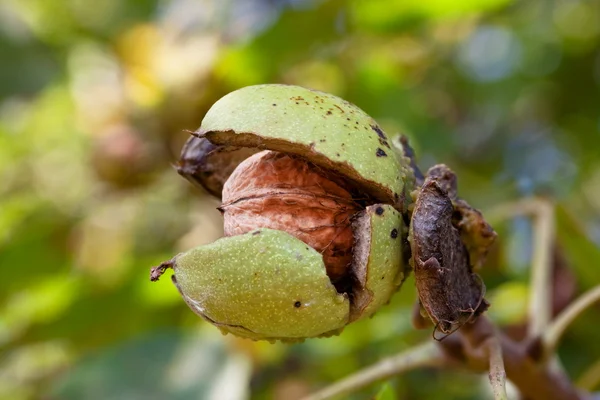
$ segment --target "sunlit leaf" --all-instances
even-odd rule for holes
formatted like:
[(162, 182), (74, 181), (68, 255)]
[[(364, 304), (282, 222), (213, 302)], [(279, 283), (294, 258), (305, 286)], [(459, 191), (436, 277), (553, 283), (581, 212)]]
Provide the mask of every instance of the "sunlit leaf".
[(0, 319), (4, 338), (0, 338), (0, 346), (4, 340), (11, 339), (32, 324), (48, 322), (54, 320), (64, 313), (76, 298), (79, 285), (78, 280), (71, 276), (62, 275), (53, 277), (31, 286), (27, 289), (16, 293), (9, 297), (5, 306), (0, 311)]
[(558, 241), (565, 251), (567, 258), (577, 277), (578, 282), (582, 289), (588, 289), (596, 285), (600, 282), (600, 269), (592, 266), (600, 265), (600, 248), (594, 243), (590, 239), (583, 227), (581, 221), (577, 221), (566, 208), (560, 205), (557, 209), (557, 235)]
[(488, 298), (493, 307), (490, 307), (489, 314), (492, 319), (499, 324), (518, 324), (524, 322), (528, 314), (528, 310), (529, 288), (527, 284), (522, 282), (512, 281), (503, 284), (497, 287), (489, 294)]
[(474, 13), (487, 12), (499, 9), (511, 3), (511, 0), (469, 0), (458, 2), (450, 0), (435, 0), (431, 1), (409, 0), (373, 0), (369, 1), (351, 0), (352, 18), (359, 26), (375, 30), (394, 30), (412, 21), (428, 18), (434, 19), (439, 18), (458, 17)]
[(390, 384), (386, 382), (380, 389), (375, 397), (375, 400), (393, 400), (397, 399), (397, 397), (394, 390)]

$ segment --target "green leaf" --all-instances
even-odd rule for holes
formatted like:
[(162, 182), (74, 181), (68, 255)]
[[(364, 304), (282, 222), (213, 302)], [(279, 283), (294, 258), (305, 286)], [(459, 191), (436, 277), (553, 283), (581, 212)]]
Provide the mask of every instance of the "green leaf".
[(459, 2), (448, 0), (435, 0), (429, 1), (409, 0), (392, 2), (384, 0), (358, 1), (354, 0), (350, 4), (352, 18), (358, 26), (373, 30), (393, 31), (412, 21), (426, 19), (432, 20), (453, 17), (459, 17), (472, 14), (500, 9), (511, 3), (511, 0), (467, 0)]
[(592, 267), (600, 264), (600, 250), (595, 243), (591, 241), (582, 223), (573, 214), (566, 206), (558, 205), (556, 213), (556, 228), (557, 240), (561, 247), (564, 249), (570, 264), (578, 279), (581, 289), (585, 290), (592, 287), (600, 281), (600, 269)]
[(228, 353), (222, 341), (208, 338), (199, 338), (195, 335), (186, 335), (173, 331), (138, 337), (131, 341), (105, 349), (97, 354), (86, 357), (66, 374), (55, 381), (51, 390), (51, 398), (68, 400), (85, 398), (90, 400), (103, 399), (169, 399), (178, 400), (216, 398), (228, 398), (224, 391), (234, 398), (246, 398), (251, 369), (250, 361), (243, 355)]
[(375, 400), (395, 400), (397, 397), (395, 391), (392, 386), (388, 383), (385, 383), (380, 389), (375, 398)]

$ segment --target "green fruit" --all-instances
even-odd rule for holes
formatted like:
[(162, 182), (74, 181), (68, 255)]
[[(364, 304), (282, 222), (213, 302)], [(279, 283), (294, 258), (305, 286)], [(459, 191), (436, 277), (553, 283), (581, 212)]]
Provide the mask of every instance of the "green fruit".
[(302, 156), (320, 167), (336, 172), (355, 183), (379, 201), (390, 204), (403, 212), (406, 195), (412, 188), (413, 174), (406, 160), (396, 157), (389, 138), (372, 118), (356, 106), (336, 96), (296, 86), (280, 85), (258, 85), (243, 88), (226, 95), (214, 104), (206, 115), (197, 133), (215, 144), (266, 149)]
[(220, 239), (211, 244), (199, 247), (175, 257), (173, 266), (177, 286), (192, 310), (224, 331), (253, 339), (270, 339), (293, 340), (324, 335), (342, 328), (349, 322), (349, 306), (348, 295), (338, 293), (327, 276), (321, 254), (284, 231), (261, 229), (247, 234)]
[(397, 291), (408, 274), (403, 258), (403, 249), (401, 244), (404, 226), (401, 214), (391, 206), (378, 204), (368, 207), (358, 215), (353, 225), (355, 238), (354, 251), (353, 275), (356, 279), (353, 289), (353, 296), (351, 320), (354, 320), (370, 316), (390, 300), (391, 296)]
[[(232, 177), (254, 186), (247, 192), (257, 194), (251, 199), (253, 208), (240, 215), (247, 219), (240, 226), (256, 225), (251, 232), (225, 238), (183, 253), (153, 269), (151, 279), (156, 280), (166, 268), (174, 268), (174, 281), (190, 308), (222, 331), (251, 339), (294, 341), (337, 334), (350, 322), (373, 315), (400, 287), (408, 272), (403, 244), (408, 230), (404, 223), (410, 200), (409, 192), (414, 189), (414, 175), (408, 158), (393, 149), (387, 136), (372, 118), (355, 106), (335, 96), (295, 86), (275, 85), (260, 85), (241, 89), (224, 96), (208, 111), (196, 135), (218, 146), (228, 146), (235, 149), (247, 147), (284, 153), (298, 160), (293, 171), (279, 171), (267, 181), (261, 178), (268, 169), (241, 164)], [(333, 286), (321, 254), (298, 238), (297, 229), (308, 224), (275, 224), (277, 230), (268, 229), (279, 216), (273, 208), (275, 204), (295, 216), (293, 205), (301, 197), (303, 210), (310, 209), (311, 198), (315, 200), (315, 213), (304, 222), (319, 221), (327, 194), (325, 181), (316, 188), (304, 185), (316, 173), (344, 188), (357, 206), (358, 213), (339, 223), (352, 224), (352, 261), (345, 276)], [(184, 148), (179, 166), (195, 166), (181, 175), (205, 185), (197, 172), (210, 170), (203, 161), (217, 162), (220, 152), (191, 152), (196, 147), (189, 145)], [(243, 207), (249, 197), (243, 195), (228, 207)], [(227, 159), (227, 166), (244, 161), (236, 157)], [(256, 214), (261, 208), (270, 212)], [(220, 183), (211, 182), (212, 187), (219, 187)]]

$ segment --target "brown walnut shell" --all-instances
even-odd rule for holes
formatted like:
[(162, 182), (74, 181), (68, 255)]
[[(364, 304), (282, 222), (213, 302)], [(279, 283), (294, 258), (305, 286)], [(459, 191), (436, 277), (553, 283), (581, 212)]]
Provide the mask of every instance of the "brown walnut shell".
[(305, 160), (282, 153), (270, 151), (263, 151), (248, 158), (238, 166), (224, 185), (223, 194), (223, 203), (220, 208), (224, 215), (224, 230), (226, 236), (240, 235), (261, 228), (267, 228), (285, 231), (322, 253), (329, 278), (335, 283), (348, 274), (348, 266), (352, 260), (353, 235), (350, 218), (362, 208), (354, 202), (349, 191), (330, 180), (320, 168)]

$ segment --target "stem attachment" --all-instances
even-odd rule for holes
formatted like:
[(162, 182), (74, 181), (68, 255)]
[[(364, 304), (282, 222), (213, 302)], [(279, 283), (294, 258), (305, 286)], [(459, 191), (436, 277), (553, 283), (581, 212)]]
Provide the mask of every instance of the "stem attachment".
[(155, 267), (151, 268), (150, 275), (150, 280), (153, 282), (158, 281), (161, 276), (163, 275), (166, 270), (166, 269), (173, 268), (175, 264), (175, 258), (171, 259), (171, 260), (163, 262), (159, 265)]

